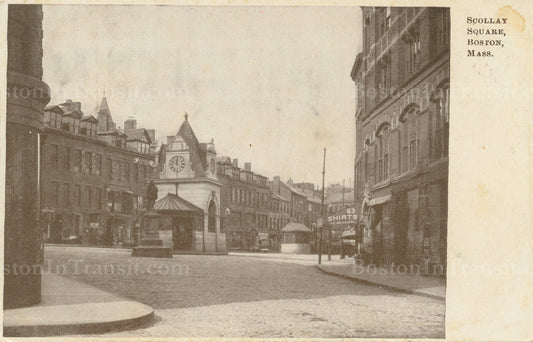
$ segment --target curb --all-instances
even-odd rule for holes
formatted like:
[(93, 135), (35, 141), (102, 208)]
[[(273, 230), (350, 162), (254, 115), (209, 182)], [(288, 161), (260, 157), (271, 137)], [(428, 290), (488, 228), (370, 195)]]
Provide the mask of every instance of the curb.
[(426, 293), (414, 290), (405, 289), (384, 284), (350, 276), (330, 271), (324, 270), (320, 265), (315, 265), (315, 268), (324, 273), (333, 276), (361, 283), (367, 285), (376, 286), (385, 289), (397, 292), (431, 298), (445, 302), (445, 297)]
[(57, 247), (78, 248), (83, 248), (98, 249), (102, 249), (120, 251), (131, 251), (132, 249), (131, 247), (127, 247), (107, 246), (96, 246), (88, 245), (68, 244), (57, 244), (45, 243), (44, 245), (45, 249), (47, 247)]
[(17, 326), (4, 326), (4, 337), (34, 337), (55, 336), (85, 334), (100, 334), (110, 332), (122, 331), (140, 327), (151, 322), (154, 317), (154, 310), (143, 316), (130, 319), (126, 319), (119, 321), (113, 321), (97, 323), (85, 323), (75, 324), (53, 325)]

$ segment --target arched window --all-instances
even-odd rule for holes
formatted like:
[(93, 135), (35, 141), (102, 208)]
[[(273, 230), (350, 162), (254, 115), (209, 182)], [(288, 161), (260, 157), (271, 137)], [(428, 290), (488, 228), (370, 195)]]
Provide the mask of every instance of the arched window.
[(212, 199), (209, 204), (208, 211), (208, 232), (215, 232), (216, 230), (216, 205)]
[(434, 111), (433, 109), (432, 114), (431, 127), (432, 153), (432, 159), (435, 160), (449, 156), (448, 155), (449, 127), (449, 86), (447, 82), (437, 88), (432, 97)]
[(414, 169), (417, 165), (418, 161), (419, 141), (418, 124), (418, 105), (412, 104), (406, 107), (406, 108), (400, 117), (399, 150), (399, 169), (401, 173)]
[(382, 123), (376, 132), (377, 144), (377, 166), (378, 170), (377, 175), (377, 182), (380, 182), (389, 179), (389, 169), (390, 151), (389, 147), (390, 129), (390, 123)]

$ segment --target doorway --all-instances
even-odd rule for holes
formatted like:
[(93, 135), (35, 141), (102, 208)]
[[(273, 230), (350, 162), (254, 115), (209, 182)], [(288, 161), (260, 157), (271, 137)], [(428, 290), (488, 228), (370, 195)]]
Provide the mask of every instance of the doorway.
[(188, 251), (192, 249), (192, 226), (191, 219), (185, 219), (177, 217), (174, 217), (172, 222), (173, 232), (173, 242), (174, 250)]

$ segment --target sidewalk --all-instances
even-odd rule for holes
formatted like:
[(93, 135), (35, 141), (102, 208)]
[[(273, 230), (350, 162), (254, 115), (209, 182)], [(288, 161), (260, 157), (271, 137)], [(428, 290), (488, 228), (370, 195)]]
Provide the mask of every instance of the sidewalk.
[(52, 336), (74, 334), (91, 334), (135, 328), (152, 321), (154, 314), (153, 309), (143, 304), (114, 295), (86, 284), (45, 272), (42, 276), (42, 299), (40, 304), (33, 306), (8, 310), (4, 310), (4, 336), (15, 337)]
[(315, 266), (320, 270), (328, 274), (388, 289), (394, 291), (433, 298), (444, 301), (446, 294), (446, 279), (442, 277), (432, 276), (426, 276), (419, 274), (412, 274), (416, 272), (404, 272), (394, 271), (387, 268), (372, 268), (355, 265), (352, 258), (352, 264), (343, 263), (343, 264), (327, 262), (324, 264)]
[[(314, 265), (318, 263), (318, 254), (287, 254), (277, 253), (245, 252), (229, 252), (228, 254), (229, 256), (244, 257), (249, 257), (267, 259), (274, 261), (288, 262), (295, 263), (310, 265)], [(332, 261), (327, 261), (328, 256), (327, 255), (322, 255), (322, 263), (341, 264), (345, 264), (347, 259), (340, 259), (339, 255), (332, 255)]]

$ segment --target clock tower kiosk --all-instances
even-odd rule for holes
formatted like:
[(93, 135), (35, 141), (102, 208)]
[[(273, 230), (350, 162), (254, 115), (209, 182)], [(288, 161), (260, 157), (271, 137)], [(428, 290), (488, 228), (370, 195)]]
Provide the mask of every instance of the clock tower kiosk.
[[(225, 234), (220, 232), (220, 191), (222, 184), (218, 182), (216, 170), (216, 152), (213, 139), (208, 143), (200, 143), (194, 133), (188, 119), (189, 115), (185, 114), (185, 118), (176, 135), (167, 137), (167, 143), (162, 146), (160, 158), (161, 170), (154, 182), (158, 189), (158, 200), (162, 199), (171, 194), (178, 197), (203, 210), (203, 224), (199, 224), (194, 227), (185, 227), (192, 231), (192, 245), (191, 249), (197, 252), (226, 252)], [(174, 235), (174, 250), (178, 242)], [(168, 227), (170, 231), (174, 232), (176, 227)]]

